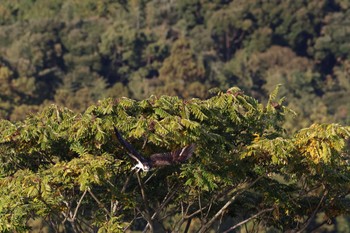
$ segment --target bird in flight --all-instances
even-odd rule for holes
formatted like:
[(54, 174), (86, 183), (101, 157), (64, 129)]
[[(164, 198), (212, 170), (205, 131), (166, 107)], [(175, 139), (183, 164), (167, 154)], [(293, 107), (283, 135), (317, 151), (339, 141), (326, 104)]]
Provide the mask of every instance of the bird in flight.
[(195, 149), (195, 144), (191, 144), (179, 149), (169, 152), (152, 154), (148, 159), (142, 155), (135, 149), (126, 141), (124, 139), (119, 132), (115, 126), (114, 129), (117, 138), (122, 145), (126, 150), (129, 156), (137, 162), (137, 164), (131, 170), (137, 169), (137, 172), (141, 170), (146, 172), (152, 169), (152, 168), (165, 166), (177, 164), (185, 162), (189, 158), (191, 157)]

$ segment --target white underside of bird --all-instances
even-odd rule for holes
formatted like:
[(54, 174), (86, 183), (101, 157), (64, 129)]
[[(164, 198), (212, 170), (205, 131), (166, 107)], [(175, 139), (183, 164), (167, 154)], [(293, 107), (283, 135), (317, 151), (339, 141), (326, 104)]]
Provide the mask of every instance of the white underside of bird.
[(138, 172), (141, 170), (145, 172), (147, 172), (151, 169), (147, 166), (143, 166), (145, 165), (143, 164), (139, 161), (134, 167), (133, 166), (131, 170), (133, 170), (131, 171), (136, 170)]

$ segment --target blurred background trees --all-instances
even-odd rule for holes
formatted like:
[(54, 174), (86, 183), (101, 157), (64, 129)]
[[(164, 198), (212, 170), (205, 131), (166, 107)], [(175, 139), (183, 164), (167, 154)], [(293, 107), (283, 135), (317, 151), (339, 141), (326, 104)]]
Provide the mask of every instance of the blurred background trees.
[(246, 93), (266, 102), (269, 92), (278, 84), (282, 84), (280, 95), (286, 97), (286, 103), (298, 113), (297, 117), (286, 122), (285, 128), (293, 131), (315, 122), (337, 121), (345, 124), (349, 123), (349, 53), (348, 31), (350, 4), (343, 0), (298, 0), (294, 1), (228, 0), (215, 1), (205, 0), (174, 1), (144, 0), (123, 1), (119, 0), (87, 1), (47, 1), (3, 0), (0, 4), (0, 56), (2, 101), (1, 117), (13, 120), (22, 119), (26, 113), (36, 111), (49, 103), (56, 103), (80, 112), (100, 98), (124, 96), (142, 100), (153, 94), (177, 95), (186, 99), (194, 97), (205, 98), (213, 87), (224, 89), (237, 84)]

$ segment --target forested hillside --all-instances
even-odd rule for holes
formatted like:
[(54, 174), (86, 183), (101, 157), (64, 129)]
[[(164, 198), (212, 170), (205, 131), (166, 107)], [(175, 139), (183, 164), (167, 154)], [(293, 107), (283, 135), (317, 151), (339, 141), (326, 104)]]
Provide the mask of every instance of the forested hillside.
[(35, 111), (52, 102), (79, 111), (105, 97), (127, 96), (136, 99), (146, 98), (153, 94), (177, 95), (183, 98), (208, 97), (209, 89), (218, 87), (224, 90), (231, 86), (238, 86), (248, 94), (265, 101), (269, 92), (278, 84), (282, 84), (280, 95), (286, 97), (286, 104), (298, 113), (297, 117), (286, 122), (286, 128), (294, 131), (315, 122), (334, 122), (349, 123), (350, 100), (349, 41), (350, 3), (346, 0), (270, 0), (185, 0), (181, 1), (141, 0), (62, 1), (58, 0), (1, 0), (0, 5), (0, 63), (1, 117), (13, 120), (23, 119), (26, 113)]

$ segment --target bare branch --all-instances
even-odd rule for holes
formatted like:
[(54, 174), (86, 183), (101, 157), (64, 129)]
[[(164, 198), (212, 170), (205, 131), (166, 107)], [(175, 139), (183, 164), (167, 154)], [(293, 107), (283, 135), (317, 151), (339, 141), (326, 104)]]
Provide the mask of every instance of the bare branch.
[(299, 233), (303, 232), (308, 226), (312, 221), (315, 216), (319, 210), (321, 205), (322, 204), (324, 199), (328, 193), (328, 192), (329, 191), (325, 190), (324, 194), (323, 194), (321, 199), (316, 208), (313, 212), (312, 214), (305, 224), (298, 232)]
[(178, 230), (174, 231), (177, 232), (178, 232), (182, 225), (186, 220), (187, 219), (188, 219), (188, 223), (187, 224), (192, 221), (192, 218), (186, 218), (187, 215), (190, 208), (193, 204), (194, 203), (189, 203), (186, 208), (185, 210), (184, 208), (184, 204), (181, 200), (181, 219), (175, 223), (173, 228)]
[(156, 174), (157, 170), (153, 172), (152, 175), (149, 176), (145, 182), (146, 185), (149, 181), (149, 179), (150, 181), (152, 177)]
[(139, 172), (136, 172), (136, 174), (140, 188), (142, 198), (144, 202), (145, 208), (145, 212), (143, 215), (141, 211), (141, 213), (144, 217), (147, 222), (147, 224), (143, 231), (144, 232), (146, 232), (149, 227), (152, 233), (154, 228), (153, 225), (153, 223), (152, 219), (150, 215), (150, 209), (148, 201), (141, 178)]
[(128, 183), (129, 185), (130, 180), (133, 175), (135, 171), (131, 172), (131, 173), (127, 178), (122, 188), (121, 193), (125, 193)]
[(252, 216), (245, 220), (240, 222), (239, 223), (235, 225), (223, 232), (223, 233), (227, 233), (233, 230), (250, 221), (255, 218), (264, 213), (269, 212), (275, 209), (275, 207), (273, 207), (271, 208), (265, 209)]
[(169, 202), (176, 193), (178, 190), (178, 184), (175, 188), (175, 184), (172, 188), (172, 191), (167, 193), (167, 194), (164, 198), (161, 204), (154, 213), (151, 218), (153, 221), (156, 217), (161, 211)]
[(188, 215), (187, 215), (189, 208), (187, 208), (186, 214), (184, 218), (185, 219), (193, 218), (196, 215), (200, 213), (204, 210), (208, 208), (207, 212), (205, 217), (207, 218), (210, 212), (210, 210), (214, 201), (224, 196), (229, 194), (230, 193), (237, 188), (235, 186), (233, 187), (228, 188), (217, 194), (212, 197), (210, 202), (205, 206), (199, 209)]
[(184, 232), (185, 233), (187, 233), (190, 227), (192, 219), (188, 219)]
[(75, 221), (75, 220), (78, 210), (80, 207), (82, 201), (87, 192), (87, 190), (85, 190), (83, 194), (79, 200), (77, 204), (77, 208), (76, 206), (73, 216), (71, 220), (74, 221)]
[(245, 187), (242, 188), (235, 193), (224, 205), (207, 223), (203, 225), (199, 231), (199, 233), (203, 233), (207, 231), (210, 226), (214, 223), (231, 204), (232, 202), (236, 200), (237, 197), (250, 188), (258, 181), (264, 176), (261, 176), (259, 177)]
[(128, 224), (125, 228), (124, 226), (123, 232), (126, 232), (131, 226), (135, 220), (142, 218), (143, 217), (139, 217), (136, 215), (131, 221), (130, 220)]
[(184, 219), (188, 219), (192, 218), (196, 215), (200, 213), (210, 205), (207, 205), (195, 211), (189, 215), (184, 216)]
[(203, 210), (201, 200), (201, 195), (199, 194), (198, 198), (199, 210), (201, 211), (199, 211), (201, 218), (200, 218), (202, 221), (203, 217), (203, 213), (202, 208)]
[(309, 232), (313, 232), (314, 233), (319, 232), (319, 228), (323, 226), (324, 226), (324, 225), (329, 223), (330, 219), (326, 219), (320, 223), (312, 228), (313, 229), (309, 229), (308, 228)]
[(208, 218), (212, 205), (214, 201), (214, 198), (212, 198), (209, 203), (209, 207), (207, 204), (208, 208), (205, 218)]
[(103, 203), (100, 202), (100, 201), (93, 193), (90, 189), (87, 189), (87, 190), (92, 197), (102, 209), (106, 212), (109, 217), (112, 217), (110, 213), (106, 207), (105, 207)]

